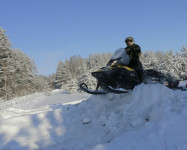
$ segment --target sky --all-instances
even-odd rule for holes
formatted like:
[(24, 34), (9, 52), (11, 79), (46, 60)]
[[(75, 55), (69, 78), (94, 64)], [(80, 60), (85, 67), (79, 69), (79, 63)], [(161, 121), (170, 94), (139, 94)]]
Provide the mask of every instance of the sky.
[(129, 36), (133, 36), (137, 44), (141, 46), (142, 52), (153, 51), (167, 51), (172, 49), (175, 52), (179, 52), (183, 46), (187, 46), (187, 0), (0, 0), (1, 9), (0, 10), (0, 25), (6, 32), (12, 44), (12, 48), (19, 49), (34, 60), (38, 69), (38, 74), (47, 75), (53, 74), (56, 70), (57, 65), (60, 60), (63, 61), (74, 55), (79, 55), (85, 58), (94, 53), (103, 52), (113, 52), (117, 49), (126, 46), (124, 42), (125, 38)]

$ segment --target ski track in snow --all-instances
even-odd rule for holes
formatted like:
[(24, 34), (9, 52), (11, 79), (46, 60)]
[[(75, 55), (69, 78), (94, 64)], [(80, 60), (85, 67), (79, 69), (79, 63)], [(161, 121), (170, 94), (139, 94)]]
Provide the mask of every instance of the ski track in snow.
[(46, 96), (41, 93), (24, 97), (7, 102), (1, 103), (0, 118), (0, 150), (84, 150), (159, 150), (166, 150), (187, 149), (187, 92), (178, 91), (174, 91), (158, 84), (154, 85), (147, 85), (141, 84), (128, 94), (112, 94), (93, 96), (89, 97), (87, 94), (79, 94), (69, 95), (59, 91), (54, 92), (51, 96)]

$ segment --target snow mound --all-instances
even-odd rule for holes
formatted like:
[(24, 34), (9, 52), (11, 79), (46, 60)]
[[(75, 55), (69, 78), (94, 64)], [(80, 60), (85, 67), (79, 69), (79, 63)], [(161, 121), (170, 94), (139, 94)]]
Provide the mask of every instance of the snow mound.
[[(0, 149), (29, 150), (29, 149), (62, 150), (106, 150), (104, 149), (111, 150), (145, 150), (147, 147), (151, 149), (164, 149), (165, 145), (172, 148), (179, 145), (184, 144), (187, 139), (187, 130), (185, 130), (187, 123), (187, 102), (186, 98), (187, 96), (185, 92), (173, 91), (161, 85), (147, 85), (141, 84), (135, 88), (131, 93), (118, 95), (116, 94), (110, 94), (98, 96), (92, 96), (87, 100), (77, 104), (61, 105), (63, 104), (45, 106), (39, 109), (33, 109), (24, 113), (20, 110), (17, 110), (17, 116), (12, 118), (4, 119), (0, 120)], [(173, 136), (175, 129), (180, 129), (180, 133), (176, 134), (177, 138), (170, 136), (168, 140), (172, 141), (172, 145), (166, 145), (164, 141), (160, 141), (161, 137), (165, 137), (166, 132), (172, 130), (170, 134)]]

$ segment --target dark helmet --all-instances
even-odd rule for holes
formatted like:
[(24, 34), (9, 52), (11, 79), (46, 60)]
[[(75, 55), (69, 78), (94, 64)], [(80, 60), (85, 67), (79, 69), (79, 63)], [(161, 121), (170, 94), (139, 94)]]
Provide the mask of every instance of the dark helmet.
[(129, 41), (133, 42), (131, 43), (134, 44), (134, 38), (130, 36), (131, 37), (127, 37), (125, 40), (126, 45), (128, 41)]

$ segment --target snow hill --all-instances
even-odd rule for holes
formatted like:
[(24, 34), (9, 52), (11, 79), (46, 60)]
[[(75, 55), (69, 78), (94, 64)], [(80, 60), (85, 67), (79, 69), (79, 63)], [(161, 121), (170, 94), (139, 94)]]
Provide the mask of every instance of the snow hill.
[(79, 94), (69, 95), (61, 91), (54, 91), (51, 96), (45, 96), (42, 94), (38, 94), (6, 102), (1, 103), (0, 118), (0, 150), (84, 150), (180, 150), (187, 150), (187, 91), (174, 91), (162, 85), (157, 84), (153, 85), (147, 85), (141, 84), (135, 88), (131, 93), (118, 95), (116, 94), (111, 94), (96, 96), (90, 96), (86, 94)]

